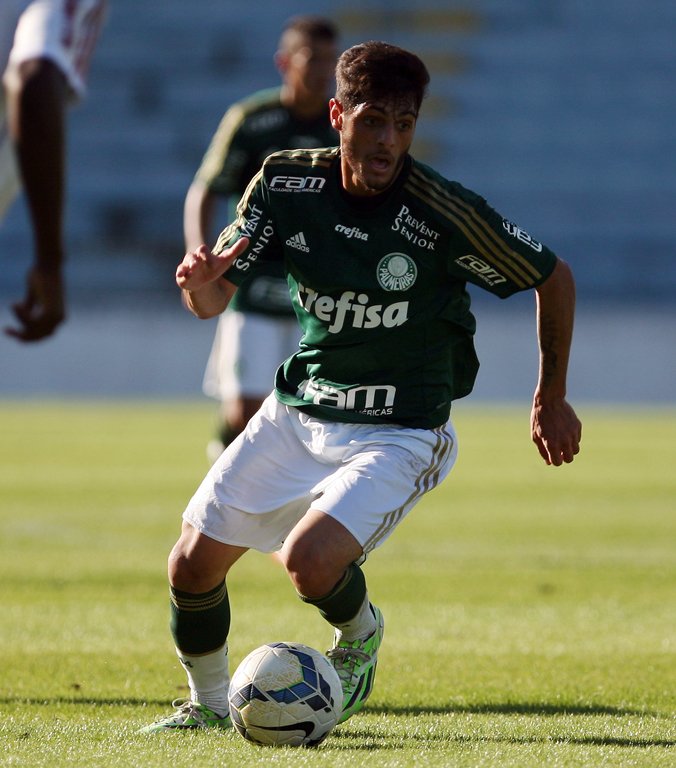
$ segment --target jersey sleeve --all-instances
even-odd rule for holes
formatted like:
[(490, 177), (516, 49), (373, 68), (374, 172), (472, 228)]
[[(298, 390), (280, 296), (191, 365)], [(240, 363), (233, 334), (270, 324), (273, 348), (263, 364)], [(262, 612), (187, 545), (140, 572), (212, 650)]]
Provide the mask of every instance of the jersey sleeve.
[(452, 276), (461, 278), (502, 298), (506, 298), (517, 292), (535, 288), (546, 280), (554, 269), (557, 258), (552, 251), (521, 228), (498, 213), (480, 196), (463, 189), (454, 201), (454, 215), (460, 246), (452, 249), (453, 255), (449, 260), (448, 271)]
[(274, 224), (269, 198), (269, 192), (265, 179), (263, 168), (250, 182), (237, 207), (236, 220), (222, 231), (213, 250), (214, 253), (220, 253), (243, 236), (250, 239), (249, 245), (223, 276), (229, 281), (239, 286), (244, 280), (253, 276), (256, 272), (272, 263), (280, 263), (283, 256), (283, 250), (279, 242)]
[(243, 145), (241, 131), (246, 114), (242, 105), (236, 104), (231, 107), (222, 118), (217, 130), (213, 137), (194, 179), (201, 181), (208, 189), (216, 194), (226, 196), (241, 193), (242, 187), (241, 179), (248, 160), (248, 153)]

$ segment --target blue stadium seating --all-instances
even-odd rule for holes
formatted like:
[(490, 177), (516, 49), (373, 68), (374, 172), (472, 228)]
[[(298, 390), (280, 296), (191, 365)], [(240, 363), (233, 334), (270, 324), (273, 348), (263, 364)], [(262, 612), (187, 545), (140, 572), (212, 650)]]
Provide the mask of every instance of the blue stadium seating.
[[(429, 101), (423, 112), (417, 143), (421, 156), (445, 174), (482, 193), (500, 212), (519, 223), (573, 264), (581, 297), (630, 298), (671, 301), (676, 285), (676, 102), (672, 94), (676, 77), (676, 5), (669, 0), (594, 0), (509, 0), (390, 2), (322, 1), (293, 3), (293, 12), (331, 13), (344, 28), (344, 45), (375, 36), (416, 50), (429, 62), (433, 77)], [(235, 99), (278, 80), (271, 58), (280, 27), (290, 8), (277, 0), (225, 3), (221, 0), (115, 0), (91, 70), (89, 96), (71, 114), (68, 230), (75, 287), (99, 280), (126, 285), (118, 265), (147, 260), (141, 273), (149, 282), (176, 262), (182, 251), (182, 207), (184, 194), (222, 112)], [(0, 230), (0, 259), (13, 249), (31, 247), (24, 210), (18, 204)]]

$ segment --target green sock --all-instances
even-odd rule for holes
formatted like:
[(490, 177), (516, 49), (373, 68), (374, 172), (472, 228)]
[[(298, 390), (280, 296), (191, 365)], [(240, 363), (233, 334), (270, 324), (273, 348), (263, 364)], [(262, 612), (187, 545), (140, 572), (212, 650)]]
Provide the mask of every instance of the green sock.
[(301, 600), (317, 607), (323, 617), (331, 624), (335, 626), (345, 624), (354, 618), (360, 611), (367, 597), (366, 580), (360, 567), (353, 563), (348, 568), (342, 578), (328, 594), (320, 598), (309, 598), (299, 594)]
[(234, 430), (226, 421), (220, 425), (217, 433), (217, 437), (226, 448), (231, 443), (237, 437), (239, 433)]
[(229, 633), (231, 616), (227, 588), (224, 580), (219, 586), (205, 593), (199, 594), (189, 593), (170, 587), (171, 608), (170, 627), (176, 647), (186, 654), (197, 655), (208, 653), (219, 649), (225, 645)]

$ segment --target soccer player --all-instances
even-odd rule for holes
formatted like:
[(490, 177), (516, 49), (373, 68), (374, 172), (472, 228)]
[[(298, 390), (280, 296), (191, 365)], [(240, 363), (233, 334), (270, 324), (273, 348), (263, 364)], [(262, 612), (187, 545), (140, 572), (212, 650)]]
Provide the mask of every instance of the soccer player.
[(27, 275), (27, 290), (24, 299), (12, 306), (18, 325), (4, 330), (9, 335), (23, 342), (35, 341), (51, 335), (65, 318), (63, 217), (65, 174), (66, 111), (69, 102), (84, 95), (87, 68), (105, 15), (106, 0), (37, 0), (31, 1), (4, 0), (0, 15), (0, 72), (4, 71), (4, 88), (0, 90), (0, 219), (18, 193), (22, 183), (25, 190), (32, 222), (34, 245), (33, 264)]
[(241, 281), (257, 270), (262, 260), (283, 262), (303, 336), (298, 350), (278, 368), (274, 392), (211, 469), (184, 511), (182, 532), (169, 557), (172, 633), (178, 656), (188, 676), (191, 694), (170, 716), (146, 728), (150, 731), (229, 726), (227, 638), (231, 620), (225, 576), (246, 550), (277, 551), (301, 600), (315, 607), (334, 630), (334, 644), (327, 653), (341, 678), (344, 695), (342, 721), (359, 711), (371, 692), (384, 625), (381, 611), (370, 601), (361, 562), (388, 538), (422, 496), (444, 480), (456, 460), (457, 442), (450, 416), (451, 402), (471, 392), (478, 366), (473, 344), (475, 325), (465, 284), (472, 283), (502, 298), (529, 288), (536, 292), (540, 365), (531, 414), (532, 438), (547, 465), (571, 463), (580, 449), (581, 425), (565, 394), (574, 312), (574, 281), (569, 267), (539, 241), (492, 209), (481, 197), (413, 159), (409, 152), (429, 76), (418, 56), (380, 41), (350, 47), (338, 61), (336, 96), (330, 102), (331, 121), (340, 135), (340, 148), (280, 152), (269, 157), (242, 197), (235, 221), (223, 231), (212, 251), (204, 245), (186, 255), (175, 273), (186, 306), (200, 318), (221, 313)]
[[(297, 16), (286, 22), (274, 59), (282, 78), (282, 86), (260, 91), (233, 105), (225, 114), (186, 196), (184, 211), (184, 232), (187, 251), (207, 242), (213, 242), (211, 228), (219, 199), (231, 202), (231, 212), (268, 154), (281, 149), (336, 146), (339, 139), (329, 120), (328, 107), (337, 56), (338, 31), (330, 20), (315, 16)], [(298, 347), (299, 333), (281, 263), (271, 263), (242, 285), (228, 310), (220, 317), (204, 377), (203, 388), (205, 394), (221, 402), (217, 433), (206, 447), (211, 464), (243, 429), (269, 392), (277, 365)]]

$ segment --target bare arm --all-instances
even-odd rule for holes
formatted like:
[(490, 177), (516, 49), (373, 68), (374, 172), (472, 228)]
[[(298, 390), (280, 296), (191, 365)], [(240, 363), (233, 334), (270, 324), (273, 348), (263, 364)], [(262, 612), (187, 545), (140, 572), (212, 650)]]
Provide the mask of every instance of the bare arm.
[(210, 231), (215, 209), (215, 197), (202, 182), (196, 180), (189, 186), (184, 205), (184, 217), (183, 221), (185, 245), (187, 251), (195, 250), (203, 243), (212, 242)]
[(14, 312), (20, 324), (20, 328), (10, 328), (5, 332), (23, 341), (34, 341), (50, 335), (65, 317), (62, 265), (64, 260), (63, 229), (63, 214), (65, 178), (65, 145), (67, 94), (67, 84), (60, 70), (51, 62), (40, 58), (24, 63), (8, 86), (9, 130), (16, 149), (19, 168), (26, 194), (32, 219), (35, 251), (34, 263), (28, 275), (26, 296), (23, 301), (14, 305)]
[(575, 285), (571, 270), (565, 262), (559, 260), (550, 277), (536, 289), (538, 339), (540, 355), (538, 384), (535, 391), (531, 416), (531, 430), (532, 438), (546, 463), (558, 466), (564, 462), (570, 463), (578, 452), (581, 438), (581, 425), (573, 409), (566, 400), (566, 380), (574, 321), (575, 299)]
[(183, 300), (187, 308), (196, 316), (203, 319), (213, 317), (224, 311), (236, 290), (236, 285), (222, 278), (223, 274), (246, 248), (249, 242), (249, 238), (240, 238), (236, 243), (219, 254), (214, 254), (205, 244), (186, 254), (176, 270), (176, 281), (182, 292)]

